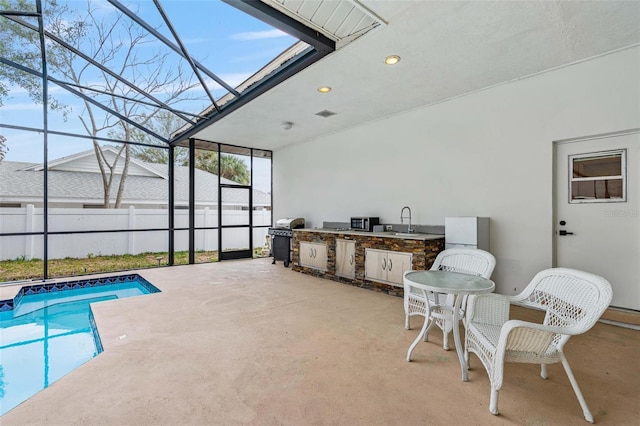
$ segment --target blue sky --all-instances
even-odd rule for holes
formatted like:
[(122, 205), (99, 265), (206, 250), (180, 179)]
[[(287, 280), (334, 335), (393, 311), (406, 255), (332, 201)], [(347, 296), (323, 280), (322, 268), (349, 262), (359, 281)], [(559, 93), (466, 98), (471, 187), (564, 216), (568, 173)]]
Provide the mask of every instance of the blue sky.
[[(233, 87), (243, 81), (297, 40), (261, 22), (218, 0), (183, 1), (175, 0), (161, 0), (162, 5), (190, 54)], [(42, 128), (42, 106), (33, 102), (24, 90), (14, 86), (0, 111), (0, 123)], [(5, 160), (12, 161), (42, 162), (43, 158), (42, 134), (0, 128), (0, 133), (6, 137), (9, 150)], [(49, 129), (87, 135), (78, 115), (87, 117), (82, 101), (51, 83), (49, 89), (50, 95), (72, 108), (68, 120), (64, 122), (60, 114), (53, 112), (49, 114)], [(50, 136), (48, 155), (50, 160), (92, 148), (89, 139)], [(160, 27), (160, 32), (173, 41), (171, 33), (163, 26), (162, 19), (151, 0), (124, 3), (154, 27)], [(94, 1), (95, 15), (98, 19), (112, 20), (118, 15), (106, 0)], [(198, 112), (210, 105), (208, 99), (178, 106), (192, 112)], [(69, 0), (68, 5), (79, 13), (85, 14), (86, 2), (79, 0)], [(207, 85), (216, 98), (226, 92), (214, 83)], [(141, 48), (146, 51), (156, 50), (162, 47), (161, 42), (153, 41)], [(164, 66), (175, 66), (174, 60), (170, 59)], [(197, 95), (204, 97), (204, 90), (194, 90)], [(183, 66), (189, 67), (184, 60)], [(46, 9), (48, 2), (43, 2)], [(203, 76), (210, 83), (210, 78)]]

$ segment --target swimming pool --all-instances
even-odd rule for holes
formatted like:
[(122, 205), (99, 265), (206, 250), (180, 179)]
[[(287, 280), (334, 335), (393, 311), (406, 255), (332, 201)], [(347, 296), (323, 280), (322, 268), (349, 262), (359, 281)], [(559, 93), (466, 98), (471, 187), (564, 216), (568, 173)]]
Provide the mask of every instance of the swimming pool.
[(13, 300), (0, 300), (0, 416), (68, 373), (94, 357), (103, 350), (90, 307), (91, 303), (159, 292), (159, 290), (137, 274), (130, 275), (35, 285), (23, 287)]

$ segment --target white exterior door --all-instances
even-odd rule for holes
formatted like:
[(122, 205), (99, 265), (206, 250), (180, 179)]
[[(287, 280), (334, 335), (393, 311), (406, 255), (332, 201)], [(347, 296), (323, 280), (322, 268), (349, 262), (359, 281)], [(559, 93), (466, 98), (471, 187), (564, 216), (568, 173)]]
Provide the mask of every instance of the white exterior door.
[(640, 135), (637, 131), (633, 133), (620, 134), (567, 142), (556, 143), (555, 208), (555, 266), (568, 267), (586, 271), (605, 277), (612, 284), (613, 294), (612, 306), (640, 311)]

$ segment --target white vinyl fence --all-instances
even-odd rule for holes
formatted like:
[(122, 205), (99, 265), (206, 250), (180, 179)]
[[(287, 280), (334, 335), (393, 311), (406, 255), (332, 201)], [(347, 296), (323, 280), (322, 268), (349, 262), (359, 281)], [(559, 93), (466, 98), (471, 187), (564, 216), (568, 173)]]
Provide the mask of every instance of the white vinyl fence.
[[(168, 231), (146, 231), (144, 232), (108, 232), (102, 233), (49, 235), (49, 259), (74, 258), (83, 258), (100, 255), (133, 254), (168, 251)], [(168, 228), (168, 213), (166, 209), (143, 209), (131, 207), (127, 209), (88, 209), (48, 208), (48, 224), (49, 232), (74, 232), (92, 230), (126, 230)], [(0, 233), (42, 232), (44, 227), (43, 209), (29, 205), (25, 208), (0, 208)], [(0, 237), (0, 260), (44, 258), (43, 236), (39, 235)], [(223, 229), (223, 249), (249, 249), (248, 229)], [(213, 251), (218, 250), (218, 230), (195, 230), (195, 250)], [(222, 225), (248, 224), (249, 210), (222, 210)], [(218, 211), (205, 208), (196, 210), (196, 227), (218, 226)], [(271, 212), (267, 210), (253, 211), (253, 226), (271, 225)], [(175, 231), (175, 251), (188, 251), (188, 231)], [(188, 228), (188, 210), (175, 210), (175, 228)], [(253, 242), (254, 248), (264, 246), (268, 228), (254, 229)]]

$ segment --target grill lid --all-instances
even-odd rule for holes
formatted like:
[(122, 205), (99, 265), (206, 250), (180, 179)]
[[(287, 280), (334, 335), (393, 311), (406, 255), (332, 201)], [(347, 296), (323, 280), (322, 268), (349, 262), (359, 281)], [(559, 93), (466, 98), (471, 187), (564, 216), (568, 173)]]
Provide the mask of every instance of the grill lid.
[(304, 218), (284, 218), (277, 220), (275, 226), (277, 228), (283, 228), (290, 229), (303, 228), (305, 223), (305, 222)]

